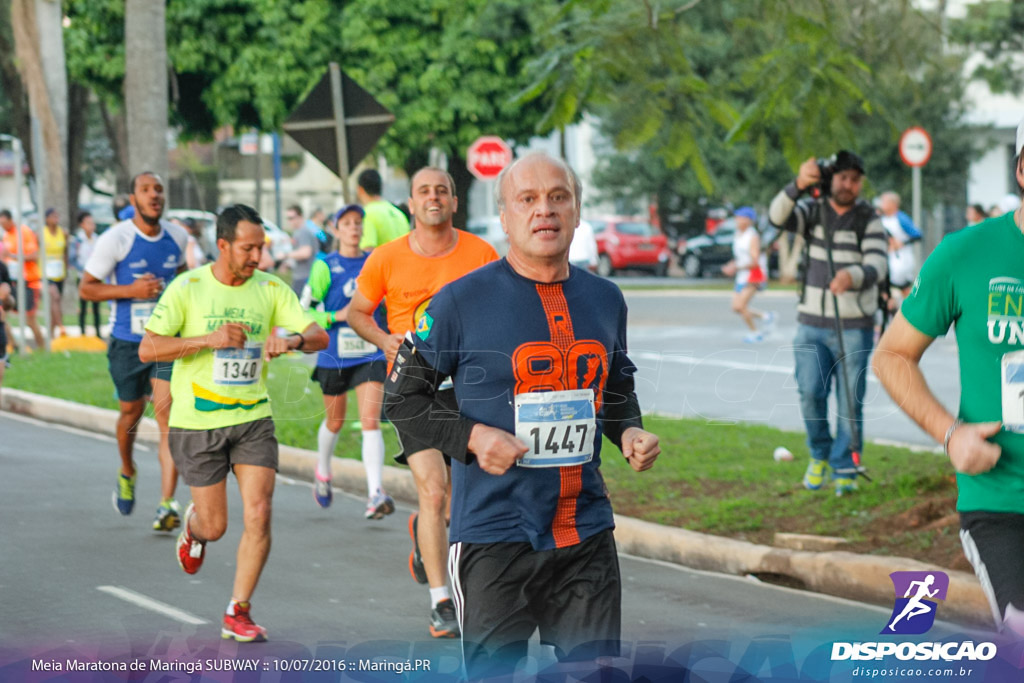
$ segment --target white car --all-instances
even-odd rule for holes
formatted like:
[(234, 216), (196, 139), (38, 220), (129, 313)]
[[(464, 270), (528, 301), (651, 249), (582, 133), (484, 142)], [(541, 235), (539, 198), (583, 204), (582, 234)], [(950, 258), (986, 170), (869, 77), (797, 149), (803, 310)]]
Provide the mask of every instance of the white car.
[[(195, 221), (200, 228), (205, 242), (205, 247), (211, 260), (217, 259), (216, 236), (216, 214), (207, 211), (183, 209), (172, 209), (164, 213), (164, 218), (169, 220), (173, 218), (180, 220), (189, 219)], [(292, 249), (292, 243), (290, 235), (272, 222), (264, 218), (263, 222), (266, 233), (270, 240), (270, 250), (271, 254), (276, 264), (284, 259)]]
[(508, 249), (508, 240), (506, 235), (503, 230), (498, 216), (488, 216), (468, 220), (465, 230), (489, 242), (495, 249), (500, 257), (504, 257), (507, 253)]

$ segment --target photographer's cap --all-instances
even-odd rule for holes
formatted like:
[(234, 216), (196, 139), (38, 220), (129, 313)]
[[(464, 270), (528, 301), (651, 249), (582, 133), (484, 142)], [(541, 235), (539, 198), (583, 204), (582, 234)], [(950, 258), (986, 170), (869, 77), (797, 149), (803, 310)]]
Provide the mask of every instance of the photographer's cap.
[(834, 172), (839, 172), (847, 170), (856, 170), (862, 174), (866, 174), (866, 172), (862, 158), (856, 153), (846, 150), (839, 150), (836, 154), (833, 168)]

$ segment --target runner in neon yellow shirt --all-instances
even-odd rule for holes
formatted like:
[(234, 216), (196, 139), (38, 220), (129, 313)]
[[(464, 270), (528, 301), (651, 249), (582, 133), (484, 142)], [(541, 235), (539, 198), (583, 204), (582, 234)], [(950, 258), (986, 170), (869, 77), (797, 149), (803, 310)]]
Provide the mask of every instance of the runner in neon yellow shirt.
[[(267, 362), (289, 350), (318, 351), (328, 346), (328, 334), (306, 316), (292, 290), (278, 277), (256, 270), (266, 243), (261, 217), (251, 207), (236, 205), (225, 209), (217, 218), (218, 261), (182, 275), (166, 289), (150, 319), (138, 354), (143, 362), (174, 360), (169, 440), (173, 458), (192, 495), (177, 544), (178, 561), (186, 573), (195, 574), (203, 562), (206, 543), (221, 538), (227, 527), (226, 478), (229, 470), (235, 473), (243, 503), (245, 526), (239, 546), (233, 593), (223, 620), (222, 637), (242, 642), (266, 640), (266, 630), (251, 620), (249, 602), (269, 552), (271, 502), (279, 456), (266, 384)], [(275, 326), (293, 333), (285, 338), (273, 334)]]

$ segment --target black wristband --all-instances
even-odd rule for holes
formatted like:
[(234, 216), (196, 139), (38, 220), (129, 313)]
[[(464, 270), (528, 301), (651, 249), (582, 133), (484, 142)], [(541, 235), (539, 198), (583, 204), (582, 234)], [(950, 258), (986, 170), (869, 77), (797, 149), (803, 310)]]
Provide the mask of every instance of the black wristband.
[(294, 350), (302, 350), (304, 346), (305, 341), (304, 336), (300, 333), (293, 333), (293, 336), (298, 336), (299, 340), (298, 344)]

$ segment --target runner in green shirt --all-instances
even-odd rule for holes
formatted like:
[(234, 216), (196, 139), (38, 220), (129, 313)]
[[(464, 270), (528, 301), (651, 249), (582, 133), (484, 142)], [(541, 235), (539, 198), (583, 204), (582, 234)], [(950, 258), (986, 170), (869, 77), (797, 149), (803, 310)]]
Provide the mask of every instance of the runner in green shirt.
[[(139, 355), (143, 362), (174, 360), (169, 439), (173, 458), (192, 495), (177, 544), (178, 562), (191, 575), (201, 568), (207, 542), (219, 540), (227, 526), (226, 478), (229, 470), (235, 473), (243, 503), (244, 529), (241, 539), (232, 597), (223, 620), (222, 637), (244, 642), (266, 639), (266, 630), (252, 622), (248, 603), (269, 553), (271, 501), (279, 457), (266, 382), (267, 361), (292, 350), (315, 352), (327, 347), (328, 334), (306, 316), (292, 290), (277, 277), (256, 269), (266, 242), (261, 218), (255, 210), (242, 204), (226, 208), (217, 218), (218, 261), (178, 277), (165, 291), (147, 324)], [(276, 326), (293, 333), (283, 338), (273, 333)]]
[[(943, 447), (957, 473), (961, 537), (966, 557), (970, 560), (989, 599), (997, 626), (1024, 638), (1024, 232), (1021, 207), (1014, 211), (962, 230), (945, 238), (928, 258), (895, 320), (880, 341), (874, 356), (874, 371), (896, 403)], [(936, 337), (944, 335), (952, 324), (955, 328), (960, 370), (961, 396), (958, 410), (953, 415), (930, 390), (918, 365), (922, 355)], [(1016, 178), (1024, 188), (1024, 166), (1019, 155), (1024, 144), (1024, 121), (1017, 133)]]
[(359, 245), (360, 249), (369, 250), (402, 236), (410, 232), (410, 219), (391, 203), (382, 198), (382, 178), (376, 169), (366, 169), (357, 178), (357, 197), (365, 212), (363, 235)]

